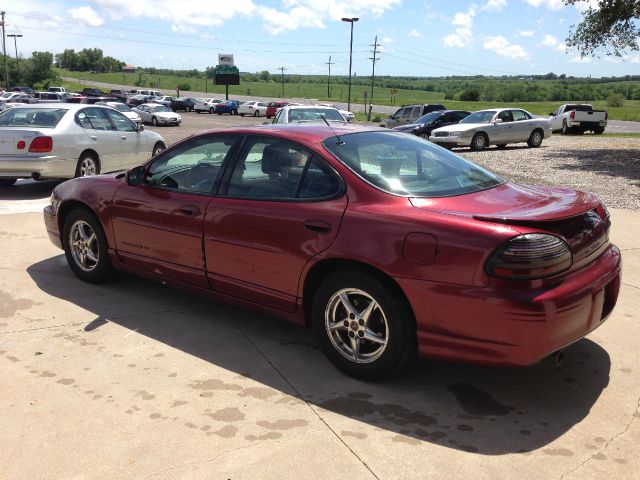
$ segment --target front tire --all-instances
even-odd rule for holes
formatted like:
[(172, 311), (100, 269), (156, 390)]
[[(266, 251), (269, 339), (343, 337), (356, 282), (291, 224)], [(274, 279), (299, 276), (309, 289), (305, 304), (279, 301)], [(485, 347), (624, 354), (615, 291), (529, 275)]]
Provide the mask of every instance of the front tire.
[(157, 126), (158, 125), (158, 121), (156, 117), (152, 117), (151, 123), (153, 126)]
[(84, 153), (78, 161), (76, 170), (75, 177), (80, 177), (98, 175), (100, 172), (100, 163), (98, 159), (94, 154), (90, 153)]
[(538, 129), (535, 129), (531, 134), (527, 142), (527, 145), (531, 148), (537, 148), (541, 146), (544, 136), (543, 132)]
[(67, 261), (74, 274), (82, 280), (91, 283), (101, 283), (113, 277), (115, 273), (108, 254), (108, 244), (102, 226), (92, 213), (84, 209), (76, 209), (69, 213), (65, 220), (63, 230), (63, 245)]
[(341, 270), (329, 275), (322, 283), (316, 293), (312, 308), (312, 316), (313, 326), (319, 343), (325, 354), (336, 367), (351, 376), (366, 380), (380, 379), (398, 372), (414, 358), (416, 351), (416, 332), (412, 312), (394, 284), (382, 280), (363, 271), (353, 270)]
[(153, 150), (152, 151), (152, 157), (154, 157), (166, 149), (166, 146), (161, 142), (157, 142), (154, 146)]
[(489, 142), (487, 136), (483, 133), (477, 133), (473, 138), (470, 145), (472, 151), (480, 151), (485, 150)]
[(214, 112), (214, 108), (210, 108), (209, 110), (209, 114), (213, 114)]

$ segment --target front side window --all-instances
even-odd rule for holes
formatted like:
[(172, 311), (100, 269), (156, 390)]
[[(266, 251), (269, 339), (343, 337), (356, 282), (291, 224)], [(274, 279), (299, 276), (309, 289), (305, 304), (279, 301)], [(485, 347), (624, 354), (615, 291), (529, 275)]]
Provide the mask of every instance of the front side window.
[(330, 168), (314, 157), (308, 149), (292, 142), (276, 138), (255, 136), (248, 139), (231, 174), (227, 194), (234, 197), (245, 197), (255, 199), (286, 200), (320, 198), (332, 196), (340, 191), (340, 183), (335, 173)]
[(384, 191), (398, 195), (422, 197), (442, 197), (459, 195), (483, 190), (501, 184), (503, 180), (490, 172), (450, 152), (437, 147), (416, 137), (390, 132), (359, 132), (325, 140), (323, 144), (328, 151), (367, 182)]
[(115, 127), (117, 131), (131, 132), (138, 131), (135, 123), (119, 112), (112, 110), (105, 110), (106, 114), (110, 119)]
[(181, 145), (177, 148), (167, 152), (151, 164), (147, 174), (147, 184), (153, 187), (159, 187), (189, 193), (211, 193), (218, 181), (218, 175), (224, 162), (237, 139), (236, 135), (218, 135), (197, 138), (190, 142)]
[(501, 112), (500, 112), (497, 117), (497, 118), (502, 120), (505, 123), (514, 121), (514, 118), (510, 110), (506, 110)]

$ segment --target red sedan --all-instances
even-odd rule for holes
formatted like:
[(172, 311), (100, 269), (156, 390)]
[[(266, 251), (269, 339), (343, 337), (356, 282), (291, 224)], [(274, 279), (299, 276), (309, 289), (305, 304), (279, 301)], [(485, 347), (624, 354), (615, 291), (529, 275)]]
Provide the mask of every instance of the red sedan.
[(495, 365), (527, 366), (578, 340), (603, 323), (616, 304), (620, 282), (620, 251), (608, 241), (610, 222), (606, 208), (594, 194), (566, 189), (517, 185), (420, 138), (386, 130), (345, 126), (304, 125), (270, 126), (204, 132), (185, 139), (130, 172), (73, 179), (57, 186), (43, 215), (51, 241), (64, 250), (71, 270), (82, 280), (98, 283), (111, 278), (116, 270), (132, 272), (226, 300), (261, 309), (313, 327), (324, 352), (336, 366), (355, 377), (370, 379), (390, 375), (408, 364), (415, 355)]

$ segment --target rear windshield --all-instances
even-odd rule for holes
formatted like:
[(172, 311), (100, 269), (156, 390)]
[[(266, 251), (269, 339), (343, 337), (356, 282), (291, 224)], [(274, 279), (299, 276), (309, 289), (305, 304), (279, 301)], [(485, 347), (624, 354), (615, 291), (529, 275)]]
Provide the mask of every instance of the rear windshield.
[(336, 109), (330, 108), (318, 108), (311, 107), (307, 108), (297, 108), (289, 110), (288, 114), (289, 116), (289, 122), (322, 122), (322, 117), (329, 121), (345, 122), (344, 118)]
[(504, 180), (490, 172), (440, 147), (419, 138), (394, 132), (360, 132), (329, 138), (323, 142), (324, 147), (365, 181), (384, 191), (399, 195), (421, 197), (444, 197), (476, 192), (502, 184)]
[(35, 108), (15, 108), (4, 111), (0, 115), (0, 126), (5, 127), (26, 127), (49, 128), (55, 128), (58, 123), (68, 110), (63, 108), (55, 109), (46, 109), (34, 107)]

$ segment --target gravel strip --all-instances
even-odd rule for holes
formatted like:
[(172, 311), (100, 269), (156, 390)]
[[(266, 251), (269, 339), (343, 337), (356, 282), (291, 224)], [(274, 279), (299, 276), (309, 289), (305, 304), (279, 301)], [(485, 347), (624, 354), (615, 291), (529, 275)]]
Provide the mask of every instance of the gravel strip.
[(494, 147), (482, 152), (472, 152), (468, 149), (456, 149), (454, 152), (506, 178), (522, 184), (552, 185), (573, 188), (597, 193), (609, 207), (631, 210), (640, 210), (640, 138), (612, 138), (587, 135), (581, 136), (568, 136), (554, 135), (544, 141), (540, 148), (532, 149), (523, 144), (519, 144), (500, 150)]
[[(631, 210), (640, 210), (640, 138), (621, 138), (586, 135), (565, 136), (555, 135), (543, 141), (543, 145), (536, 149), (528, 148), (525, 143), (507, 146), (503, 151), (494, 146), (483, 152), (473, 152), (466, 148), (453, 150), (459, 155), (481, 165), (507, 179), (523, 184), (551, 185), (574, 188), (597, 193), (609, 207)], [(180, 127), (146, 127), (162, 134), (169, 144), (206, 129), (259, 124), (268, 121), (263, 117), (259, 118), (222, 115), (224, 116), (180, 112), (184, 121)]]

